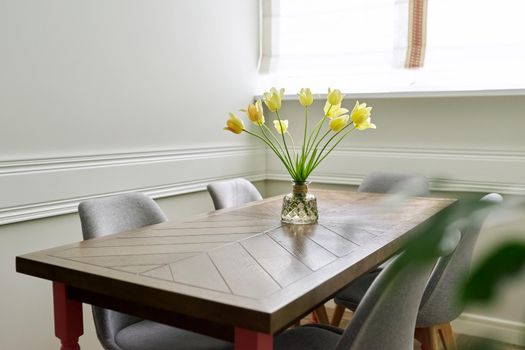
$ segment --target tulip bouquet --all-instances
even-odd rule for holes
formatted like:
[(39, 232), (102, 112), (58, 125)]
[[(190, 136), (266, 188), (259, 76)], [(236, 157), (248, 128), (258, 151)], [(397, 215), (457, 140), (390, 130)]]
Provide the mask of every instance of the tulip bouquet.
[[(251, 122), (256, 125), (258, 131), (250, 131), (246, 129), (243, 121), (231, 112), (225, 129), (237, 134), (245, 132), (259, 139), (273, 151), (286, 168), (295, 183), (304, 183), (313, 171), (335, 148), (350, 132), (356, 129), (363, 130), (376, 127), (371, 121), (370, 115), (372, 107), (367, 107), (365, 103), (360, 104), (357, 100), (351, 112), (347, 109), (341, 107), (344, 96), (339, 89), (329, 89), (327, 98), (324, 108), (324, 113), (313, 127), (309, 130), (309, 108), (313, 103), (313, 97), (309, 88), (302, 88), (298, 94), (299, 103), (305, 108), (305, 122), (301, 149), (296, 148), (292, 135), (288, 131), (289, 121), (282, 118), (280, 114), (284, 89), (273, 88), (263, 94), (262, 100), (258, 100), (253, 104), (249, 104), (246, 110), (240, 110), (246, 113)], [(265, 124), (262, 102), (263, 101), (270, 112), (274, 113), (276, 118), (272, 121), (277, 135)]]

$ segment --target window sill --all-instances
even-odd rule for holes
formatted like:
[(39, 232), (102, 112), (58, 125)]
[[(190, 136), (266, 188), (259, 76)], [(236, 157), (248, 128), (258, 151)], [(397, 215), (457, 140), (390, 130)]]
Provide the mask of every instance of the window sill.
[[(343, 92), (346, 98), (354, 99), (359, 98), (425, 98), (434, 97), (438, 98), (447, 97), (468, 97), (501, 96), (525, 96), (525, 89), (494, 89), (492, 90), (453, 90), (447, 91), (443, 90), (427, 91), (385, 91), (363, 92)], [(283, 101), (296, 100), (298, 95), (288, 93), (283, 96)], [(326, 99), (328, 93), (318, 93), (314, 91), (313, 94), (315, 99)], [(262, 98), (262, 94), (257, 94), (255, 98)]]

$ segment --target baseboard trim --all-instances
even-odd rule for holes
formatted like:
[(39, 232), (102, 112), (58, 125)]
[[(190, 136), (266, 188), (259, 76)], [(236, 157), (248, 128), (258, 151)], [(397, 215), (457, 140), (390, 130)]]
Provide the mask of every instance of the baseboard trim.
[(459, 318), (452, 322), (453, 329), (457, 333), (465, 334), (484, 338), (488, 338), (511, 344), (519, 345), (523, 346), (525, 341), (525, 323), (516, 322), (490, 317), (467, 313), (463, 313)]

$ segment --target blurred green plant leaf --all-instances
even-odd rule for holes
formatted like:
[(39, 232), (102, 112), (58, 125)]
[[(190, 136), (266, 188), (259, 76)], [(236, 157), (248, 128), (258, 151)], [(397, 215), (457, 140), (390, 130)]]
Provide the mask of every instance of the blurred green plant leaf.
[(436, 259), (444, 253), (441, 250), (443, 240), (446, 239), (446, 234), (456, 230), (463, 230), (465, 225), (471, 222), (472, 217), (480, 214), (487, 215), (490, 210), (496, 205), (493, 203), (476, 200), (463, 199), (446, 208), (423, 224), (413, 234), (406, 244), (405, 248), (407, 261), (418, 261), (422, 262)]
[(480, 262), (467, 279), (461, 291), (462, 300), (466, 302), (488, 302), (493, 298), (499, 285), (507, 279), (517, 275), (525, 268), (525, 242), (517, 241), (507, 241), (493, 251), (484, 259)]
[[(466, 226), (475, 221), (482, 223), (485, 217), (493, 211), (500, 214), (515, 210), (522, 211), (525, 207), (525, 201), (520, 201), (504, 205), (472, 198), (459, 200), (430, 219), (413, 232), (411, 238), (406, 242), (405, 249), (406, 254), (402, 255), (406, 264), (416, 261), (423, 263), (435, 259), (443, 254), (442, 248), (444, 243), (458, 230), (463, 232)], [(506, 280), (517, 276), (525, 267), (525, 242), (515, 241), (507, 241), (493, 248), (490, 254), (476, 266), (460, 288), (460, 296), (463, 302), (468, 303), (476, 302), (487, 303), (494, 299), (499, 285)], [(481, 339), (475, 344), (469, 345), (469, 349), (484, 350), (492, 350), (501, 349), (501, 344), (487, 339)]]

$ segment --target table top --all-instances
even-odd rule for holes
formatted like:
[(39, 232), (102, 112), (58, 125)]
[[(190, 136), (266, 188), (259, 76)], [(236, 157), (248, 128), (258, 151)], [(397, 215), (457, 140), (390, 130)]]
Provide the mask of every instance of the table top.
[(224, 329), (203, 331), (213, 335), (235, 326), (266, 333), (275, 333), (329, 298), (348, 283), (388, 258), (400, 248), (407, 236), (414, 228), (454, 202), (452, 199), (430, 198), (410, 198), (393, 208), (385, 204), (386, 195), (367, 193), (315, 190), (320, 214), (318, 225), (285, 225), (280, 222), (281, 196), (251, 203), (242, 207), (222, 210), (46, 250), (17, 257), (17, 271), (68, 285), (70, 298), (151, 319), (192, 329), (200, 328), (196, 324), (218, 325)]

